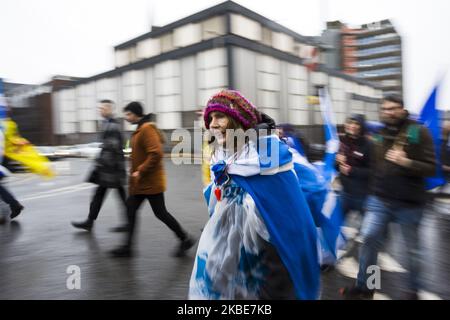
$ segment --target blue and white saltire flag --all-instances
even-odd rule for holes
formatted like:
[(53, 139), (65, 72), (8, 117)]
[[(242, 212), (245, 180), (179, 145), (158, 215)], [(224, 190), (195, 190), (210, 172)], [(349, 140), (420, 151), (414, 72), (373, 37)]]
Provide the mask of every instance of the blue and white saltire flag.
[(366, 129), (369, 134), (376, 134), (380, 132), (385, 126), (386, 125), (381, 122), (377, 121), (371, 121), (367, 120), (365, 123)]
[(424, 126), (427, 127), (431, 134), (434, 143), (437, 167), (436, 171), (436, 175), (433, 177), (426, 178), (426, 190), (430, 190), (435, 188), (446, 184), (446, 180), (444, 177), (441, 162), (441, 131), (442, 129), (440, 121), (441, 117), (440, 116), (439, 110), (437, 110), (436, 105), (437, 96), (439, 85), (437, 85), (433, 90), (421, 111), (419, 118), (419, 122), (423, 123)]
[(333, 114), (331, 102), (330, 97), (328, 91), (324, 88), (319, 89), (319, 94), (320, 106), (324, 124), (326, 148), (325, 152), (323, 168), (321, 169), (325, 178), (327, 182), (331, 183), (336, 175), (335, 165), (335, 161), (336, 155), (339, 149), (339, 139), (337, 131), (335, 118)]
[(210, 218), (203, 230), (198, 246), (190, 283), (189, 299), (260, 299), (263, 295), (267, 284), (273, 284), (267, 268), (278, 261), (274, 258), (266, 259), (268, 252), (274, 248), (288, 275), (277, 274), (277, 288), (278, 294), (286, 294), (286, 284), (292, 284), (296, 298), (309, 300), (318, 298), (320, 285), (320, 275), (317, 244), (317, 230), (307, 202), (302, 192), (296, 175), (293, 170), (292, 154), (286, 144), (275, 135), (260, 137), (257, 145), (251, 141), (243, 152), (232, 154), (225, 150), (216, 150), (211, 161), (213, 182), (205, 192)]
[(290, 150), (293, 155), (294, 169), (298, 177), (299, 183), (302, 190), (307, 201), (316, 226), (318, 229), (318, 247), (319, 261), (321, 265), (331, 265), (335, 264), (338, 258), (338, 250), (345, 244), (345, 240), (341, 232), (341, 227), (343, 223), (343, 216), (341, 203), (339, 195), (332, 189), (330, 184), (323, 176), (317, 167), (308, 162), (308, 160), (291, 147)]

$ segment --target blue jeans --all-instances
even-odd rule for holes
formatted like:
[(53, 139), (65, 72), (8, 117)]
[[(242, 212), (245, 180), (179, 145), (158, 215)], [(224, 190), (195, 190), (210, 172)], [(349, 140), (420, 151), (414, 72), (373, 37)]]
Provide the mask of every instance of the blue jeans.
[(0, 198), (6, 203), (12, 207), (19, 205), (18, 201), (17, 201), (11, 193), (0, 183)]
[(420, 290), (420, 263), (419, 228), (425, 205), (412, 205), (401, 202), (390, 200), (380, 198), (376, 196), (370, 196), (367, 201), (366, 214), (363, 221), (361, 232), (363, 243), (360, 250), (359, 263), (359, 270), (357, 280), (357, 286), (363, 289), (367, 289), (367, 279), (371, 274), (366, 272), (369, 266), (377, 264), (378, 251), (382, 248), (387, 234), (387, 227), (390, 222), (395, 222), (400, 225), (407, 248), (409, 271), (409, 282), (410, 290), (415, 291)]
[(350, 193), (342, 192), (341, 195), (341, 200), (343, 212), (344, 216), (347, 216), (349, 212), (353, 210), (358, 211), (359, 215), (364, 215), (367, 196), (365, 195), (357, 195), (359, 196), (348, 194)]

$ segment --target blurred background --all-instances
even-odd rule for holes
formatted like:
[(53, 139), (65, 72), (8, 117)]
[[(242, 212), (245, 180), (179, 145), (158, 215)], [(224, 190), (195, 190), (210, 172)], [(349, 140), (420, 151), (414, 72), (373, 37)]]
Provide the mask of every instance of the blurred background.
[[(115, 101), (116, 115), (121, 119), (123, 106), (132, 101), (139, 101), (144, 105), (146, 113), (155, 113), (158, 126), (169, 137), (174, 130), (182, 128), (192, 131), (201, 110), (211, 95), (223, 88), (232, 88), (240, 91), (262, 111), (274, 118), (277, 123), (291, 123), (310, 142), (312, 158), (321, 159), (325, 150), (323, 123), (318, 96), (318, 89), (326, 85), (330, 93), (336, 124), (340, 127), (351, 113), (364, 114), (369, 122), (378, 123), (380, 102), (384, 95), (394, 93), (404, 97), (406, 108), (413, 114), (419, 113), (432, 89), (441, 80), (441, 88), (436, 104), (441, 113), (441, 120), (450, 120), (450, 77), (445, 75), (450, 66), (450, 40), (446, 35), (450, 28), (450, 2), (443, 0), (426, 1), (348, 0), (287, 1), (135, 0), (131, 1), (81, 0), (1, 0), (0, 5), (0, 72), (10, 116), (17, 124), (22, 136), (38, 147), (39, 153), (50, 159), (58, 176), (53, 181), (42, 181), (12, 160), (6, 165), (14, 173), (7, 183), (30, 210), (21, 220), (0, 228), (0, 298), (185, 298), (192, 264), (192, 257), (175, 265), (166, 253), (170, 235), (161, 231), (154, 217), (147, 217), (141, 228), (151, 248), (133, 262), (106, 262), (102, 252), (119, 240), (105, 230), (122, 214), (116, 202), (107, 202), (102, 219), (106, 221), (93, 236), (73, 235), (68, 220), (86, 215), (92, 187), (84, 182), (92, 160), (100, 153), (99, 133), (102, 126), (98, 108), (98, 100), (109, 99)], [(450, 211), (448, 198), (428, 209), (429, 214), (422, 229), (429, 261), (425, 275), (428, 288), (422, 297), (450, 299), (449, 278), (450, 259), (449, 255)], [(195, 165), (175, 166), (166, 158), (169, 178), (168, 207), (198, 235), (208, 216), (202, 201), (200, 167)], [(402, 286), (405, 271), (400, 239), (395, 233), (384, 257), (386, 284), (378, 299), (401, 299), (394, 289)], [(357, 272), (356, 260), (347, 260), (334, 273), (325, 275), (324, 298), (336, 299), (338, 287), (352, 282)], [(65, 287), (65, 265), (79, 264), (87, 270), (88, 288), (81, 292), (68, 292)], [(134, 127), (121, 120), (121, 125), (128, 139)], [(168, 140), (164, 150), (168, 153), (177, 142)], [(202, 151), (194, 148), (191, 153), (198, 155)], [(131, 150), (124, 145), (126, 155)]]

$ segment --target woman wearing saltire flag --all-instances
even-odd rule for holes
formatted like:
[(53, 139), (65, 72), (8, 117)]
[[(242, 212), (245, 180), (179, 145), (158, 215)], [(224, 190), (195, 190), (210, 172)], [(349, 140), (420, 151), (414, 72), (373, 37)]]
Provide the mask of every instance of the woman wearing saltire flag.
[[(190, 282), (189, 299), (317, 299), (319, 294), (319, 278), (320, 272), (318, 260), (316, 227), (293, 168), (292, 154), (286, 144), (280, 140), (276, 134), (272, 135), (259, 130), (273, 127), (264, 123), (265, 117), (246, 99), (238, 91), (224, 90), (213, 96), (208, 102), (204, 112), (205, 127), (210, 130), (214, 140), (212, 148), (211, 169), (213, 181), (204, 191), (210, 217), (200, 238)], [(244, 133), (244, 140), (237, 138), (238, 143), (234, 144), (237, 132)]]

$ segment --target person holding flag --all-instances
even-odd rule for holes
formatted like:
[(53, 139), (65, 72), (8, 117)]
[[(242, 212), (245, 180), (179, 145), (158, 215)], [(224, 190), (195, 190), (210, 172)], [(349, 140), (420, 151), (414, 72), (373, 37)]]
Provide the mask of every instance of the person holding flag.
[(214, 137), (212, 144), (211, 169), (213, 181), (204, 191), (210, 217), (203, 230), (199, 243), (190, 282), (189, 299), (317, 299), (319, 294), (319, 267), (317, 251), (317, 234), (312, 216), (293, 169), (292, 155), (289, 151), (289, 147), (274, 134), (275, 125), (239, 92), (232, 90), (223, 90), (213, 96), (208, 102), (204, 112), (205, 125)]
[(28, 168), (31, 172), (47, 178), (52, 178), (56, 175), (51, 168), (50, 162), (46, 157), (42, 156), (28, 140), (20, 136), (17, 125), (11, 118), (7, 118), (3, 121), (5, 130), (5, 150), (4, 155), (7, 159), (16, 161)]
[[(0, 163), (2, 162), (5, 151), (5, 132), (6, 110), (6, 102), (5, 98), (3, 94), (3, 83), (1, 78), (0, 81)], [(8, 190), (4, 185), (0, 183), (0, 198), (6, 203), (10, 206), (11, 211), (10, 215), (10, 219), (13, 219), (19, 215), (25, 207), (8, 191)], [(0, 180), (9, 175), (10, 174), (7, 169), (0, 165)], [(2, 216), (1, 218), (2, 222), (4, 220)]]
[(26, 167), (32, 172), (50, 179), (55, 175), (52, 169), (51, 169), (49, 160), (40, 154), (28, 140), (20, 136), (17, 125), (8, 115), (8, 111), (6, 101), (3, 96), (3, 82), (0, 77), (0, 118), (1, 126), (4, 137), (4, 143), (3, 154), (5, 158), (19, 162)]

